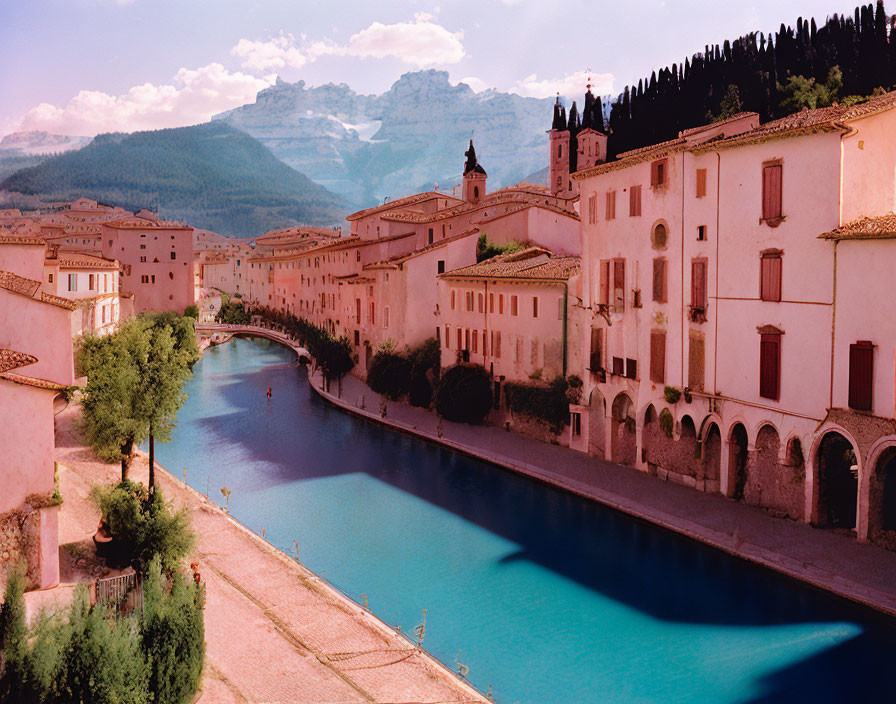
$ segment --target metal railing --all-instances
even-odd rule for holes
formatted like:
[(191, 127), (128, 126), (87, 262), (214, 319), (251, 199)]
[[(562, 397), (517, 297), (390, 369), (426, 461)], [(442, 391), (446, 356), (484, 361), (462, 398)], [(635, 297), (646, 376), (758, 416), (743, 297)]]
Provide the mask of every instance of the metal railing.
[(142, 582), (136, 574), (130, 573), (114, 577), (100, 579), (95, 583), (94, 598), (94, 603), (105, 605), (120, 615), (124, 615), (141, 612), (143, 608), (143, 597)]

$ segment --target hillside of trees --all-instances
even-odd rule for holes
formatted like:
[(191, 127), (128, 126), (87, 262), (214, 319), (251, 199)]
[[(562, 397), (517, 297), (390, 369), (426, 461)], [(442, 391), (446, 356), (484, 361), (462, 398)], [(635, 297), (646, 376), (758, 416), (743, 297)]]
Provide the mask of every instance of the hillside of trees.
[(297, 224), (328, 225), (340, 222), (350, 207), (338, 197), (282, 162), (254, 138), (222, 122), (216, 121), (194, 126), (129, 134), (102, 134), (82, 149), (52, 157), (35, 166), (19, 170), (0, 183), (0, 190), (38, 195), (45, 201), (72, 199), (81, 196), (133, 210), (148, 208), (159, 211), (162, 217), (184, 221), (194, 226), (233, 236), (257, 236), (271, 229)]
[(819, 27), (815, 19), (798, 18), (795, 28), (782, 24), (775, 34), (753, 32), (722, 44), (709, 46), (682, 62), (653, 72), (650, 77), (626, 88), (609, 106), (609, 121), (598, 99), (584, 107), (581, 118), (574, 106), (563, 118), (574, 132), (587, 122), (599, 129), (609, 129), (609, 156), (676, 137), (680, 131), (746, 111), (757, 112), (763, 122), (786, 115), (805, 107), (812, 108), (854, 102), (896, 85), (896, 32), (893, 17), (887, 17), (883, 1), (858, 7), (851, 16), (834, 14)]

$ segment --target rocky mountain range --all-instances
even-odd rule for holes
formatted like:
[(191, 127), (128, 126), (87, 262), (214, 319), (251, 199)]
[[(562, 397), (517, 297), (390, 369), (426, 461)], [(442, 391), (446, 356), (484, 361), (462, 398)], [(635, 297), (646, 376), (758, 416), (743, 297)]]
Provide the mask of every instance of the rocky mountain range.
[(387, 197), (398, 197), (438, 184), (441, 189), (459, 183), (468, 141), (473, 137), (480, 162), (489, 174), (489, 189), (510, 185), (543, 168), (547, 161), (547, 137), (553, 100), (528, 98), (492, 90), (476, 93), (466, 84), (451, 85), (446, 71), (428, 70), (403, 74), (388, 91), (378, 96), (358, 94), (344, 83), (307, 88), (303, 80), (293, 84), (278, 79), (276, 84), (258, 93), (256, 102), (217, 115), (212, 119), (223, 121), (257, 138), (280, 159), (328, 189), (363, 207)]

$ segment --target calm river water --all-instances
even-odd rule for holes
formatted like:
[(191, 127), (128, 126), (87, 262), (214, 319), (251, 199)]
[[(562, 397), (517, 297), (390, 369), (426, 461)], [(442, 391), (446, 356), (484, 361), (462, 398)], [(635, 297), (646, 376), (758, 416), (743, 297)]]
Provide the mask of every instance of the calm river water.
[(371, 611), (387, 622), (410, 632), (428, 609), (425, 648), (453, 668), (457, 661), (469, 666), (469, 680), (501, 703), (680, 702), (879, 702), (896, 700), (896, 625), (789, 580), (564, 492), (354, 418), (332, 408), (312, 393), (290, 349), (262, 339), (237, 339), (206, 352), (197, 366), (171, 443), (157, 446), (158, 459), (177, 476), (186, 468), (189, 484), (223, 504), (220, 487), (229, 486), (231, 514), (289, 554), (296, 540), (302, 562), (360, 603), (366, 593)]

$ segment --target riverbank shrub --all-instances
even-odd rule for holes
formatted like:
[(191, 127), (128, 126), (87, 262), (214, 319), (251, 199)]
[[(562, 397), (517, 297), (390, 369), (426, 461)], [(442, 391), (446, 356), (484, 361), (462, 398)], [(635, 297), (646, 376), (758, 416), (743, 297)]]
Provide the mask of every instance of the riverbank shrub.
[(506, 402), (511, 413), (542, 421), (548, 424), (552, 432), (558, 435), (569, 422), (569, 404), (568, 391), (570, 387), (569, 382), (560, 375), (548, 384), (536, 383), (504, 382), (504, 390)]
[(392, 400), (397, 400), (409, 393), (411, 386), (411, 376), (412, 366), (410, 361), (404, 356), (393, 351), (382, 349), (375, 354), (368, 369), (367, 378), (367, 384), (374, 391)]
[(436, 390), (436, 409), (439, 414), (450, 421), (480, 424), (485, 422), (492, 405), (491, 379), (482, 365), (461, 363), (448, 368), (442, 375)]
[(227, 294), (221, 293), (221, 307), (215, 317), (216, 322), (224, 324), (239, 325), (247, 325), (250, 321), (250, 316), (243, 304), (242, 299), (231, 299)]
[(186, 307), (184, 311), (183, 316), (192, 318), (195, 320), (199, 318), (199, 314), (198, 305), (192, 304)]
[(43, 612), (29, 629), (26, 624), (22, 580), (8, 579), (3, 605), (0, 609), (0, 701), (26, 704), (49, 704), (59, 702), (78, 702), (82, 704), (184, 704), (191, 701), (198, 689), (205, 652), (203, 615), (205, 595), (203, 586), (187, 582), (179, 571), (169, 580), (162, 573), (161, 561), (157, 558), (150, 565), (143, 586), (144, 611), (137, 617), (118, 617), (101, 605), (91, 607), (86, 588), (80, 584), (70, 608), (53, 612)]
[(250, 309), (247, 313), (247, 317), (259, 316), (270, 325), (281, 327), (287, 335), (305, 347), (321, 368), (328, 381), (338, 379), (351, 371), (357, 361), (354, 354), (351, 341), (345, 336), (336, 338), (323, 328), (303, 318), (263, 306)]
[(106, 528), (120, 552), (125, 563), (130, 565), (138, 574), (143, 575), (153, 559), (158, 558), (163, 569), (169, 574), (175, 571), (191, 549), (196, 537), (190, 532), (186, 511), (172, 512), (165, 503), (161, 490), (157, 487), (150, 495), (142, 484), (126, 480), (110, 487), (94, 487), (90, 495), (99, 508)]

